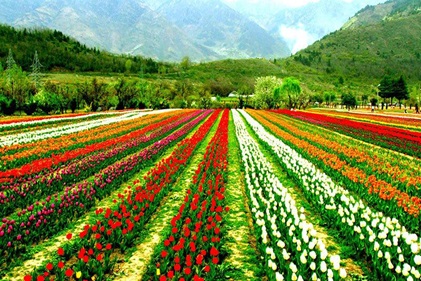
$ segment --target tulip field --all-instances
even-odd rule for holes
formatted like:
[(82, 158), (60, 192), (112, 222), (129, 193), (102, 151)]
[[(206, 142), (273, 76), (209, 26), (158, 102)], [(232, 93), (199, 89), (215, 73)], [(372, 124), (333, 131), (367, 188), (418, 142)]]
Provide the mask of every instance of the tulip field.
[(335, 111), (245, 110), (183, 109), (150, 111), (132, 110), (90, 114), (72, 114), (43, 117), (0, 117), (0, 280), (179, 280), (322, 280), (421, 280), (421, 118), (364, 113), (356, 114)]

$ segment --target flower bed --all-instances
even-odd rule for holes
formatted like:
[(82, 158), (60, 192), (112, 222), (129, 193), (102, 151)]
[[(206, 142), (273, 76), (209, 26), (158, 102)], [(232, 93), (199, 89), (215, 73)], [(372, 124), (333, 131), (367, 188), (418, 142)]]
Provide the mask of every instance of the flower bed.
[[(13, 210), (20, 207), (22, 208), (41, 198), (63, 189), (63, 186), (74, 183), (78, 183), (111, 164), (149, 145), (177, 129), (183, 124), (198, 116), (201, 112), (197, 111), (187, 115), (177, 116), (147, 126), (143, 129), (121, 137), (109, 140), (100, 144), (93, 145), (82, 149), (60, 155), (54, 158), (49, 162), (42, 162), (50, 166), (34, 165), (30, 166), (32, 170), (13, 180), (11, 184), (2, 186), (0, 194), (0, 203), (3, 207), (0, 211), (1, 216), (7, 215)], [(46, 168), (59, 163), (67, 163), (67, 165), (53, 170)], [(32, 175), (34, 169), (42, 169), (40, 174)], [(79, 160), (78, 156), (88, 155)], [(75, 159), (75, 161), (68, 161)]]
[(344, 242), (351, 246), (372, 263), (372, 275), (384, 280), (416, 280), (420, 278), (421, 262), (420, 250), (421, 246), (421, 240), (418, 236), (419, 232), (415, 233), (408, 232), (401, 222), (395, 218), (386, 216), (382, 213), (374, 210), (361, 200), (350, 194), (348, 190), (337, 184), (329, 177), (289, 146), (264, 129), (262, 125), (245, 112), (241, 111), (244, 117), (259, 137), (277, 157), (279, 162), (299, 184), (308, 200), (317, 207), (325, 222), (332, 227), (338, 229)]
[(208, 145), (203, 159), (196, 171), (191, 185), (177, 215), (171, 219), (171, 233), (163, 243), (163, 247), (154, 260), (153, 272), (146, 273), (146, 280), (180, 280), (180, 278), (198, 280), (217, 280), (219, 271), (216, 266), (221, 264), (224, 256), (221, 252), (221, 241), (223, 233), (223, 213), (229, 209), (224, 205), (224, 196), (227, 171), (228, 133), (229, 110), (225, 110), (217, 130), (214, 136)]
[(267, 275), (270, 280), (325, 280), (329, 279), (338, 280), (347, 276), (345, 269), (340, 267), (340, 256), (329, 254), (323, 241), (317, 237), (317, 233), (312, 224), (307, 222), (303, 209), (299, 211), (287, 188), (285, 188), (271, 170), (270, 165), (254, 140), (247, 131), (246, 127), (238, 112), (233, 110), (234, 123), (236, 127), (236, 133), (240, 146), (245, 173), (246, 185), (256, 230), (260, 244), (260, 251), (263, 255)]
[[(216, 110), (200, 127), (193, 136), (180, 142), (169, 157), (161, 161), (149, 172), (145, 179), (145, 184), (140, 186), (140, 180), (134, 180), (134, 187), (129, 187), (125, 194), (118, 197), (119, 204), (112, 208), (102, 209), (97, 210), (97, 224), (91, 226), (87, 225), (84, 230), (74, 240), (72, 244), (65, 245), (59, 253), (49, 262), (44, 267), (36, 269), (28, 278), (36, 278), (45, 272), (49, 275), (54, 275), (60, 280), (74, 276), (79, 272), (82, 278), (88, 278), (94, 276), (100, 279), (111, 272), (116, 262), (111, 258), (112, 254), (119, 253), (132, 246), (134, 240), (140, 233), (146, 223), (159, 205), (161, 201), (168, 193), (189, 160), (198, 144), (203, 140), (221, 113)], [(51, 263), (51, 270), (45, 271), (45, 269)]]
[(108, 167), (95, 175), (93, 181), (85, 181), (77, 185), (73, 185), (66, 187), (64, 193), (50, 196), (44, 201), (30, 206), (21, 212), (21, 215), (14, 219), (3, 218), (3, 223), (0, 227), (0, 248), (6, 254), (0, 257), (0, 264), (10, 259), (15, 258), (25, 252), (26, 248), (33, 243), (49, 236), (57, 232), (67, 225), (77, 217), (84, 213), (88, 209), (96, 204), (96, 199), (101, 199), (108, 195), (139, 170), (158, 156), (163, 150), (167, 146), (176, 141), (186, 134), (203, 119), (211, 113), (207, 111), (172, 134), (135, 154)]
[(349, 120), (318, 114), (306, 112), (285, 110), (278, 110), (277, 113), (286, 115), (327, 128), (343, 133), (352, 137), (357, 138), (370, 143), (408, 154), (409, 155), (421, 158), (421, 132), (415, 132), (403, 129)]

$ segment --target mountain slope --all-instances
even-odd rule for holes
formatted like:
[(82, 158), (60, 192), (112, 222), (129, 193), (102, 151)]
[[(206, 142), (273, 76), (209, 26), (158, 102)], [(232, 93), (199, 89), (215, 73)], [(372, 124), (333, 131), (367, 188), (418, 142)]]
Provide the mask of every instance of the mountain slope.
[(403, 75), (412, 80), (421, 79), (421, 42), (419, 39), (419, 30), (421, 30), (421, 14), (417, 14), (391, 20), (387, 20), (380, 23), (340, 30), (327, 36), (289, 59), (328, 74), (333, 73), (346, 76), (379, 78), (386, 74), (397, 75)]
[[(118, 56), (87, 47), (83, 44), (58, 31), (46, 30), (36, 30), (16, 29), (12, 27), (4, 25), (0, 25), (0, 59), (0, 63), (5, 67), (8, 54), (10, 49), (17, 64), (25, 71), (31, 71), (35, 51), (38, 52), (39, 59), (42, 65), (41, 72), (52, 71), (68, 71), (85, 72), (90, 71), (108, 73), (112, 72), (117, 73), (129, 72), (137, 74), (142, 67), (143, 73), (157, 73), (160, 66), (164, 66), (168, 69), (170, 65), (159, 63), (148, 58), (138, 57)], [(129, 59), (131, 67), (129, 70), (126, 64)]]
[(157, 11), (171, 21), (198, 42), (224, 57), (244, 58), (251, 57), (276, 57), (289, 55), (289, 51), (285, 44), (280, 40), (276, 40), (266, 32), (263, 28), (218, 0), (171, 0), (162, 5)]
[(46, 0), (38, 8), (15, 21), (15, 25), (28, 27), (37, 26), (46, 27), (59, 30), (91, 46), (95, 46), (116, 53), (130, 53), (135, 55), (139, 54), (164, 60), (179, 61), (183, 56), (188, 55), (193, 59), (199, 59), (206, 57), (213, 59), (217, 58), (216, 54), (194, 42), (179, 29), (160, 16), (139, 0), (93, 0), (89, 1), (65, 0)]
[(306, 6), (294, 8), (289, 8), (283, 9), (274, 15), (265, 28), (273, 35), (287, 40), (289, 48), (295, 53), (297, 51), (306, 47), (317, 40), (330, 33), (338, 29), (353, 15), (362, 8), (368, 4), (376, 4), (385, 0), (359, 0), (349, 1), (327, 0), (322, 0), (310, 3)]
[(374, 6), (368, 6), (360, 11), (346, 23), (343, 27), (344, 29), (349, 28), (354, 28), (367, 25), (379, 23), (386, 20), (391, 20), (402, 17), (419, 13), (421, 13), (421, 1), (417, 0), (390, 0), (384, 3)]

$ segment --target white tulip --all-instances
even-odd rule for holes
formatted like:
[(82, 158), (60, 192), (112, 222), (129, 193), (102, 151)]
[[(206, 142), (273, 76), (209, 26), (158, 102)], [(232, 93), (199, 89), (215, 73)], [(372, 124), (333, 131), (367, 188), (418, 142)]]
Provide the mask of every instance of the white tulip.
[(414, 260), (415, 264), (417, 265), (421, 265), (421, 256), (419, 255), (415, 255)]
[(278, 272), (276, 272), (275, 277), (276, 277), (276, 281), (284, 281), (284, 279), (283, 275)]
[(418, 254), (420, 251), (419, 245), (416, 243), (412, 243), (411, 246), (411, 250), (413, 254)]
[(404, 262), (404, 256), (401, 254), (400, 253), (398, 259), (400, 262)]
[(340, 277), (343, 279), (347, 277), (347, 273), (345, 269), (343, 268), (341, 268), (339, 272)]
[(313, 261), (310, 265), (310, 269), (313, 271), (316, 269), (316, 265)]
[(320, 265), (320, 269), (324, 274), (327, 270), (327, 266), (325, 261), (322, 261)]
[(296, 266), (292, 261), (289, 266), (289, 267), (293, 273), (296, 273), (298, 270)]

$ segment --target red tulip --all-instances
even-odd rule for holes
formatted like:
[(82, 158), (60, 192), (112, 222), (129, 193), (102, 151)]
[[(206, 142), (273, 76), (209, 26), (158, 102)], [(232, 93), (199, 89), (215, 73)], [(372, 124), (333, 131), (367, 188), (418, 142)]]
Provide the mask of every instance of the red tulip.
[(204, 257), (202, 254), (199, 254), (196, 258), (196, 263), (197, 265), (201, 265), (203, 261)]
[(212, 256), (216, 256), (219, 255), (219, 251), (214, 247), (212, 247), (210, 251), (210, 255)]
[(53, 269), (53, 264), (52, 263), (48, 263), (46, 266), (46, 269), (50, 271)]
[(63, 248), (59, 248), (57, 252), (59, 254), (57, 255), (63, 256), (64, 255), (64, 251)]
[(69, 268), (65, 271), (65, 275), (68, 277), (71, 277), (73, 274), (74, 273), (72, 269), (70, 268)]
[(190, 275), (191, 273), (191, 268), (187, 267), (184, 269), (184, 273), (187, 275)]
[(66, 237), (69, 241), (72, 237), (72, 233), (68, 233), (66, 236)]

